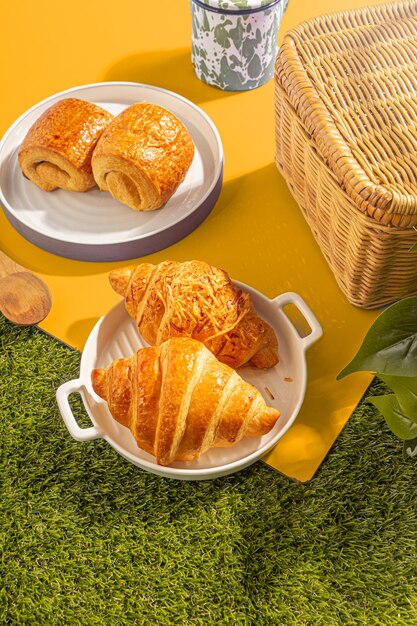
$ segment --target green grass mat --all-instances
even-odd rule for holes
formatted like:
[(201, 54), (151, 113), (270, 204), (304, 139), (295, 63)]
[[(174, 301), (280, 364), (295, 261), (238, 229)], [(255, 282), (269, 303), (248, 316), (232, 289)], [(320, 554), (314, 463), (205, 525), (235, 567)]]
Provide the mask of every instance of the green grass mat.
[[(417, 494), (416, 463), (402, 459), (401, 446), (370, 405), (360, 405), (314, 479), (309, 485), (295, 484), (260, 462), (233, 476), (202, 483), (171, 481), (145, 473), (123, 459), (103, 439), (79, 444), (69, 436), (55, 403), (55, 390), (61, 383), (78, 375), (79, 353), (44, 335), (38, 328), (19, 329), (0, 319), (1, 510), (0, 514), (1, 566), (0, 623), (10, 625), (121, 625), (125, 624), (164, 625), (320, 625), (347, 624), (404, 625), (417, 624), (416, 552), (417, 538), (416, 509)], [(81, 417), (84, 409), (77, 400), (74, 411)]]

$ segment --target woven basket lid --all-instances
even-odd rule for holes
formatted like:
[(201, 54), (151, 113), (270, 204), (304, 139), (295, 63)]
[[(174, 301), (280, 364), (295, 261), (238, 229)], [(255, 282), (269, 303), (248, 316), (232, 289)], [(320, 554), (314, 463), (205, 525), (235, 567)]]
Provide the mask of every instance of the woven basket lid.
[(406, 1), (327, 15), (305, 22), (286, 34), (278, 54), (275, 71), (276, 82), (284, 91), (320, 155), (358, 208), (383, 224), (404, 227), (417, 225), (417, 0)]

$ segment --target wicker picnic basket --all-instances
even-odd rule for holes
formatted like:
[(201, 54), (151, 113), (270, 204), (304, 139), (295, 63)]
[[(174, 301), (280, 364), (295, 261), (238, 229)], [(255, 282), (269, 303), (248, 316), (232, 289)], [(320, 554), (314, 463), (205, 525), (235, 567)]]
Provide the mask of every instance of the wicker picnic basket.
[(417, 0), (408, 0), (323, 16), (304, 23), (286, 34), (277, 57), (275, 72), (276, 163), (305, 217), (343, 292), (352, 304), (366, 308), (377, 308), (417, 292), (417, 253), (409, 250), (417, 241), (417, 153)]

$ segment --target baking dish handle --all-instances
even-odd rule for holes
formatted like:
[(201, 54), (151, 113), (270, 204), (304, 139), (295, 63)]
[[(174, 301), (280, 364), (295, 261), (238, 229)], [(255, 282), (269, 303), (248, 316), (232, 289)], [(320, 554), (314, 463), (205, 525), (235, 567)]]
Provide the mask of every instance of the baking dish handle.
[(86, 428), (79, 428), (68, 401), (68, 396), (72, 393), (79, 393), (83, 400), (84, 404), (86, 404), (85, 397), (85, 389), (84, 385), (80, 379), (76, 379), (66, 382), (57, 389), (56, 394), (57, 403), (63, 419), (70, 433), (75, 440), (83, 442), (97, 438), (101, 436), (99, 429), (94, 426)]
[(300, 341), (304, 344), (304, 350), (306, 350), (324, 334), (321, 326), (317, 319), (309, 307), (301, 297), (300, 295), (294, 292), (287, 292), (276, 297), (273, 301), (279, 308), (283, 308), (286, 304), (294, 304), (303, 315), (309, 326), (310, 326), (311, 332), (307, 335), (305, 337), (299, 336)]

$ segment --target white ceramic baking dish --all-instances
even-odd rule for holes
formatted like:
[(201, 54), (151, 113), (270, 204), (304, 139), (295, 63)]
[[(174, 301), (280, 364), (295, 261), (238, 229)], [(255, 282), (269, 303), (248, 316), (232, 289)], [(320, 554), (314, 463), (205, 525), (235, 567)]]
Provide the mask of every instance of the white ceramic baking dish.
[[(194, 462), (176, 462), (167, 467), (156, 464), (155, 458), (138, 447), (129, 429), (119, 424), (112, 418), (105, 402), (96, 395), (91, 386), (90, 376), (93, 368), (106, 366), (116, 358), (129, 357), (138, 349), (147, 345), (138, 332), (135, 323), (126, 313), (123, 300), (97, 322), (86, 343), (81, 360), (79, 378), (65, 383), (57, 389), (57, 402), (64, 421), (73, 438), (81, 442), (102, 437), (121, 455), (140, 468), (165, 477), (187, 480), (211, 479), (231, 474), (248, 466), (259, 459), (274, 446), (294, 422), (304, 399), (307, 381), (305, 352), (322, 334), (321, 326), (303, 299), (297, 293), (285, 293), (271, 300), (252, 288), (242, 283), (235, 283), (250, 293), (259, 314), (271, 324), (278, 336), (280, 363), (268, 370), (261, 370), (251, 367), (241, 367), (239, 373), (243, 378), (258, 388), (268, 404), (279, 409), (282, 413), (275, 426), (267, 435), (255, 438), (247, 437), (231, 448), (211, 449)], [(93, 426), (83, 429), (78, 425), (68, 402), (68, 396), (73, 393), (80, 393)], [(312, 331), (306, 336), (302, 337), (283, 310), (286, 304), (294, 304), (303, 315)]]

